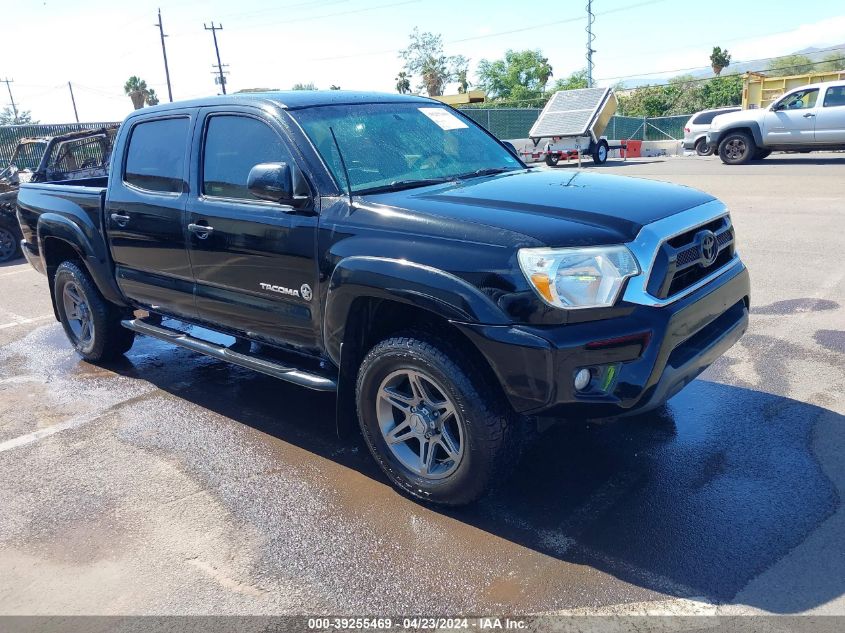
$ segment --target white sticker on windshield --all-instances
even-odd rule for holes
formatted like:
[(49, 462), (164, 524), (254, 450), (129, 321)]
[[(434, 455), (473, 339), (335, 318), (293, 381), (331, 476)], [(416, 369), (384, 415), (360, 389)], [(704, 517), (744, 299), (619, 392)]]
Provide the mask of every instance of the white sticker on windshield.
[(447, 110), (443, 108), (431, 107), (422, 107), (418, 110), (429, 118), (443, 130), (450, 130), (466, 128), (469, 127), (457, 117)]

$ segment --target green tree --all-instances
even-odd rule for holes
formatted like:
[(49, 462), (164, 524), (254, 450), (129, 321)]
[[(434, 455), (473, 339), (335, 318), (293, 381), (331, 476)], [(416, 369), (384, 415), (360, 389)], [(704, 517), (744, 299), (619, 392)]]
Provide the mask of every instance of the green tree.
[(587, 74), (587, 69), (583, 69), (574, 72), (565, 78), (558, 79), (553, 86), (552, 91), (569, 90), (586, 88), (588, 87)]
[(312, 82), (304, 83), (298, 82), (292, 86), (292, 90), (297, 91), (317, 90), (316, 85)]
[(39, 123), (32, 119), (31, 112), (18, 109), (16, 116), (14, 110), (9, 106), (0, 111), (0, 125), (34, 125)]
[(741, 75), (737, 74), (720, 76), (702, 83), (700, 88), (701, 96), (702, 109), (709, 109), (742, 104), (742, 98), (743, 80)]
[(804, 74), (814, 71), (815, 66), (811, 58), (804, 55), (797, 54), (795, 55), (790, 55), (777, 58), (771, 61), (768, 66), (768, 74), (772, 76), (782, 76)]
[(817, 64), (817, 69), (824, 72), (832, 72), (845, 70), (845, 49), (831, 53), (824, 57), (821, 63)]
[(552, 75), (552, 68), (540, 50), (525, 50), (519, 51), (507, 50), (504, 58), (492, 61), (483, 58), (479, 63), (477, 72), (479, 86), (487, 92), (488, 96), (494, 99), (521, 101), (542, 98), (546, 84)]
[(133, 104), (134, 109), (142, 109), (146, 102), (149, 106), (148, 100), (151, 94), (158, 104), (154, 90), (150, 89), (144, 80), (136, 76), (131, 76), (124, 84), (124, 93), (129, 96)]
[(146, 105), (151, 106), (159, 105), (160, 101), (155, 92), (155, 90), (150, 88), (146, 97), (145, 101)]
[(461, 68), (466, 66), (467, 60), (462, 56), (448, 56), (444, 53), (441, 35), (428, 32), (421, 32), (415, 27), (410, 36), (410, 42), (407, 48), (400, 51), (399, 56), (404, 62), (404, 67), (408, 76), (419, 75), (421, 79), (420, 90), (425, 90), (429, 96), (441, 96), (446, 85), (456, 77)]
[(408, 74), (404, 71), (400, 71), (395, 79), (396, 83), (396, 89), (399, 94), (407, 94), (411, 92), (410, 81)]
[(730, 65), (731, 60), (731, 56), (727, 49), (722, 49), (718, 46), (714, 46), (710, 58), (711, 66), (714, 73), (718, 76), (722, 70)]

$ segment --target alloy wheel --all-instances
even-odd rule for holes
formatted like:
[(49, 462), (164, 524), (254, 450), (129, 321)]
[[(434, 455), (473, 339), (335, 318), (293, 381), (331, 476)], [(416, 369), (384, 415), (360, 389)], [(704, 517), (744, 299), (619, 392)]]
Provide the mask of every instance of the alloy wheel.
[(384, 440), (392, 455), (407, 469), (417, 476), (432, 480), (444, 479), (457, 470), (464, 455), (465, 441), (464, 423), (457, 408), (444, 389), (432, 378), (419, 370), (404, 369), (390, 373), (382, 382), (379, 388), (376, 406), (377, 420)]
[(74, 282), (69, 282), (63, 288), (62, 297), (65, 314), (68, 325), (75, 339), (75, 343), (83, 350), (92, 347), (94, 336), (94, 321), (88, 302), (79, 286)]

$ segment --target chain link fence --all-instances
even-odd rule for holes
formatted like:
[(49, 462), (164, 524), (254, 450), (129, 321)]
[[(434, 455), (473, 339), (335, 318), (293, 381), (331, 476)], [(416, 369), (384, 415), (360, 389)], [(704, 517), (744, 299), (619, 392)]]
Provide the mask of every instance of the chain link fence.
[[(119, 123), (96, 122), (95, 123), (69, 124), (27, 125), (0, 126), (0, 169), (4, 168), (10, 161), (20, 139), (34, 137), (47, 137), (70, 132), (91, 129), (95, 129), (118, 124)], [(18, 168), (33, 168), (38, 165), (19, 165)]]
[[(684, 134), (683, 128), (690, 115), (663, 117), (632, 117), (616, 115), (611, 118), (605, 131), (605, 136), (613, 140), (646, 140), (650, 141), (669, 140), (681, 140)], [(461, 109), (464, 114), (486, 128), (497, 137), (503, 139), (514, 139), (527, 138), (531, 127), (542, 110), (538, 108), (491, 108), (487, 109), (473, 108)]]

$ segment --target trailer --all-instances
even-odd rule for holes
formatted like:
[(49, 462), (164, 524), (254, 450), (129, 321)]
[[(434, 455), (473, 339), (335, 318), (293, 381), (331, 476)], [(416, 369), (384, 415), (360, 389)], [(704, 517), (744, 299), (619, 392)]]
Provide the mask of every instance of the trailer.
[(547, 103), (529, 132), (530, 142), (519, 152), (525, 162), (545, 161), (548, 166), (555, 166), (562, 160), (580, 160), (585, 156), (590, 156), (595, 164), (605, 164), (610, 150), (624, 149), (624, 145), (610, 145), (603, 133), (617, 108), (616, 97), (611, 88), (587, 88), (557, 91)]

